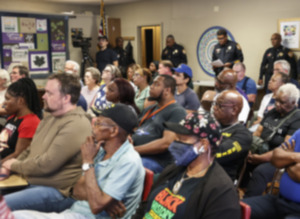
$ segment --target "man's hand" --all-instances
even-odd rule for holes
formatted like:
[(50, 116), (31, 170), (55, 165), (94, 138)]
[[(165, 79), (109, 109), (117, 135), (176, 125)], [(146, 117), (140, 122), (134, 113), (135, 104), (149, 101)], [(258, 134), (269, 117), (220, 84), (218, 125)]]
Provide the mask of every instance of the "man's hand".
[(293, 139), (291, 143), (288, 141), (285, 142), (281, 144), (281, 148), (286, 151), (289, 152), (294, 152), (295, 144), (295, 140)]
[(4, 167), (3, 167), (1, 168), (0, 169), (0, 181), (5, 179), (9, 177), (10, 173), (10, 170), (9, 170)]
[(97, 154), (101, 145), (104, 142), (98, 142), (96, 145), (92, 136), (88, 136), (85, 142), (81, 146), (81, 151), (83, 162), (84, 163), (93, 163), (94, 158)]
[(116, 200), (114, 201), (108, 206), (104, 209), (109, 215), (112, 218), (118, 218), (123, 217), (126, 211), (126, 207), (125, 206), (121, 201), (116, 201)]
[(253, 154), (250, 152), (249, 151), (248, 157), (247, 159), (248, 163), (255, 165), (262, 163), (263, 161), (261, 157), (261, 155), (257, 154)]
[(11, 170), (11, 165), (16, 161), (18, 160), (14, 158), (13, 158), (11, 159), (10, 159), (6, 161), (2, 164), (2, 166), (9, 170)]
[(258, 85), (262, 85), (263, 84), (263, 80), (261, 79), (258, 80)]
[(233, 63), (227, 62), (224, 64), (224, 68), (225, 67), (231, 68), (232, 64)]

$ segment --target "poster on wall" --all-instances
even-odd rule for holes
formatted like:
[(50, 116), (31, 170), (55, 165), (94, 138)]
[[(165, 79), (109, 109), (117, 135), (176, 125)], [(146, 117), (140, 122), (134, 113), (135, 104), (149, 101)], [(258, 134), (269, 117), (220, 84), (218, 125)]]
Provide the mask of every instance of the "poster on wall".
[(293, 50), (300, 50), (300, 26), (300, 18), (291, 19), (293, 18), (289, 19), (280, 19), (278, 23), (279, 34), (280, 33), (282, 37), (282, 45)]
[(1, 19), (2, 29), (2, 33), (18, 33), (18, 21), (17, 17), (8, 17), (2, 16)]
[(36, 73), (40, 74), (44, 74), (49, 72), (49, 60), (48, 51), (29, 51), (29, 69), (30, 73), (36, 74)]
[(37, 33), (47, 33), (47, 19), (36, 19), (36, 29)]

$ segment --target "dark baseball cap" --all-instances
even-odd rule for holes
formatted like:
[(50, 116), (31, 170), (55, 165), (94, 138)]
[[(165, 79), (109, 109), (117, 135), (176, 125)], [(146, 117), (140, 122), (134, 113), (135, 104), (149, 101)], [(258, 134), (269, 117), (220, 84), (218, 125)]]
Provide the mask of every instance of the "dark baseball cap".
[(117, 125), (126, 131), (126, 132), (131, 134), (134, 133), (134, 130), (138, 123), (138, 119), (136, 114), (132, 108), (131, 108), (127, 105), (119, 103), (115, 104), (113, 104), (108, 108), (101, 111), (95, 112), (94, 110), (94, 112), (97, 116), (101, 116), (109, 118), (114, 121)]

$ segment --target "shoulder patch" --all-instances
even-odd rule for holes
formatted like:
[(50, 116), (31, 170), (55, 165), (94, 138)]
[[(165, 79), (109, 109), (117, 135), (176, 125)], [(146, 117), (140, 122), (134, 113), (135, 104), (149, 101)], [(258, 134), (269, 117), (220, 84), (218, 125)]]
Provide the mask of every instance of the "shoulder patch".
[(186, 54), (186, 52), (184, 48), (182, 51), (183, 54)]
[(236, 45), (236, 46), (238, 50), (241, 50), (241, 48), (239, 44)]

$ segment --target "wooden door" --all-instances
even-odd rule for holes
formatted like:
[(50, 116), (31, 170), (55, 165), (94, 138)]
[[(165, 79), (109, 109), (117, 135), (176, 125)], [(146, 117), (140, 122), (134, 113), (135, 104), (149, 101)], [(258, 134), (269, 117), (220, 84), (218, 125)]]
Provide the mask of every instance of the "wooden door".
[(108, 18), (108, 32), (107, 37), (108, 35), (109, 42), (113, 49), (116, 46), (115, 41), (116, 38), (121, 36), (121, 20), (118, 18)]

